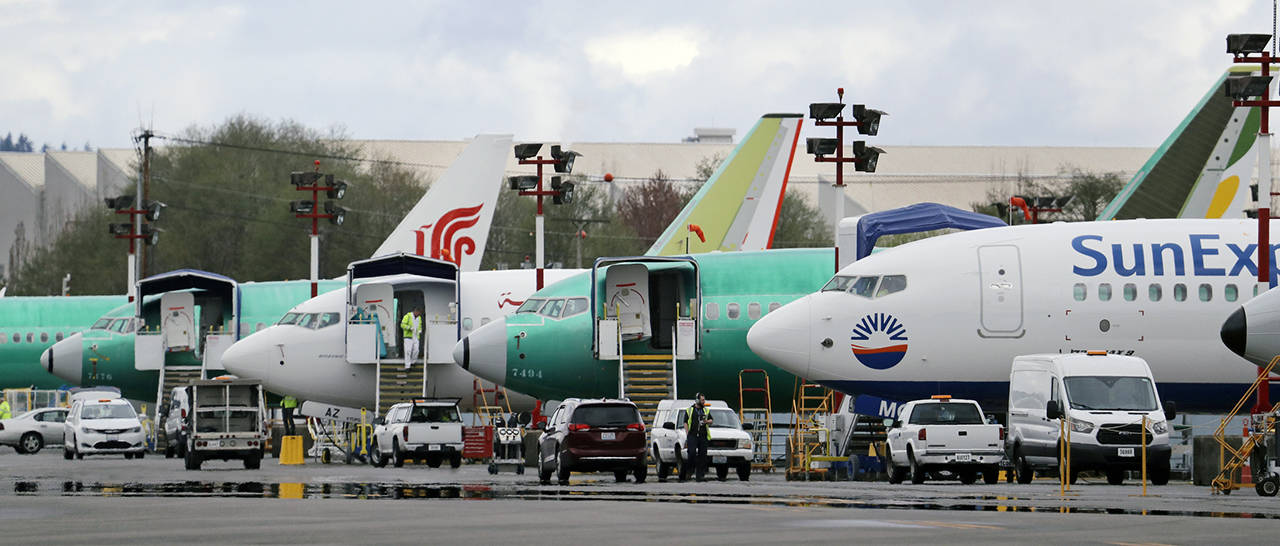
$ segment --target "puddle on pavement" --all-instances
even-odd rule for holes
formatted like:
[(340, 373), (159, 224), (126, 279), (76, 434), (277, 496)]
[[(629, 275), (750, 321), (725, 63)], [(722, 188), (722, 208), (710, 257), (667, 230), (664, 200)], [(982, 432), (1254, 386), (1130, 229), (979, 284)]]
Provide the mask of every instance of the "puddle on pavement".
[(520, 500), (656, 502), (694, 504), (751, 505), (790, 507), (1031, 513), (1175, 516), (1280, 520), (1280, 514), (1220, 511), (1114, 508), (1013, 504), (1000, 503), (1024, 500), (1002, 496), (970, 496), (960, 499), (995, 502), (949, 504), (923, 499), (896, 499), (892, 502), (862, 501), (836, 497), (801, 496), (773, 496), (758, 494), (721, 494), (703, 491), (697, 493), (607, 489), (553, 487), (513, 487), (509, 486), (378, 483), (312, 483), (212, 482), (192, 481), (149, 483), (88, 483), (77, 481), (49, 482), (19, 481), (13, 483), (12, 494), (20, 496), (189, 497), (222, 497), (300, 499), (333, 499)]

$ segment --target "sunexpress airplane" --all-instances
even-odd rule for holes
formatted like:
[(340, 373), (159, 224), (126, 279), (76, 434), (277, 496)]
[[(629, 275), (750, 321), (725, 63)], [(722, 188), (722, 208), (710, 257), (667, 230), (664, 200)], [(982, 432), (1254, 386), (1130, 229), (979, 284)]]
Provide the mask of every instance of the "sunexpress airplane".
[[(873, 277), (893, 276), (882, 285), (863, 280), (856, 290), (872, 302), (910, 302), (929, 317), (906, 322), (898, 313), (859, 314), (856, 321), (839, 325), (848, 332), (809, 339), (798, 325), (775, 334), (759, 335), (785, 322), (774, 318), (776, 308), (821, 287), (832, 271), (831, 249), (748, 253), (725, 260), (710, 254), (689, 257), (688, 265), (663, 264), (649, 269), (648, 299), (652, 336), (642, 331), (638, 340), (624, 341), (622, 354), (671, 354), (671, 347), (663, 337), (675, 321), (667, 310), (692, 299), (700, 317), (697, 360), (681, 360), (675, 369), (679, 396), (690, 396), (697, 391), (728, 400), (737, 400), (737, 373), (743, 369), (765, 369), (776, 392), (789, 393), (795, 378), (782, 369), (813, 379), (839, 380), (830, 370), (808, 368), (809, 344), (819, 343), (821, 351), (839, 349), (846, 338), (882, 336), (920, 338), (913, 329), (930, 326), (944, 330), (961, 325), (953, 320), (970, 301), (958, 299), (965, 279), (954, 271), (943, 243), (929, 242), (927, 252), (909, 251), (922, 243), (913, 243), (858, 262), (849, 267), (872, 268), (890, 256), (910, 255), (916, 264), (898, 271), (882, 271)], [(612, 303), (625, 280), (611, 285), (607, 273), (591, 278), (585, 275), (556, 284), (533, 296), (530, 301), (549, 301), (572, 296), (593, 295), (593, 317), (553, 321), (522, 312), (472, 333), (455, 347), (455, 361), (475, 374), (543, 399), (576, 396), (616, 396), (619, 391), (619, 365), (611, 354), (602, 358), (600, 334), (594, 315), (610, 311), (599, 306)], [(1223, 92), (1225, 77), (1220, 78), (1107, 209), (1106, 218), (1129, 218), (1141, 215), (1200, 217), (1240, 216), (1248, 203), (1248, 188), (1234, 170), (1247, 170), (1254, 153), (1257, 111), (1233, 107)], [(1154, 331), (1184, 314), (1161, 314), (1174, 302), (1197, 297), (1202, 283), (1165, 283), (1161, 305), (1132, 311), (1141, 318), (1154, 311), (1161, 321), (1146, 319), (1146, 348), (1165, 338)], [(1127, 244), (1148, 244), (1139, 233), (1184, 226), (1206, 236), (1224, 229), (1234, 230), (1222, 239), (1245, 250), (1252, 228), (1242, 223), (1159, 223), (1152, 221), (1128, 235)], [(886, 344), (876, 345), (865, 339), (858, 349), (867, 362), (887, 362), (899, 357), (895, 353), (917, 346), (898, 339), (878, 339)], [(935, 285), (917, 291), (918, 281), (903, 277), (906, 273), (931, 269), (942, 272)], [(1230, 301), (1252, 292), (1246, 273), (1234, 270)], [(763, 316), (756, 338), (776, 343), (754, 353), (747, 348), (747, 330)], [(1137, 283), (1108, 282), (1106, 290), (1115, 290), (1117, 303), (1137, 294)], [(961, 237), (981, 238), (987, 232), (1024, 233), (1002, 228), (936, 238), (954, 244)], [(1076, 308), (1068, 331), (1041, 330), (1069, 338), (1089, 309)], [(1111, 239), (1099, 247), (1093, 239), (1081, 239), (1085, 251), (1109, 257)], [(983, 399), (984, 405), (1003, 406), (1004, 400), (962, 390), (950, 394)], [(912, 387), (900, 391), (886, 390), (880, 395), (904, 397), (935, 390)], [(1208, 386), (1225, 395), (1237, 388), (1235, 377)], [(934, 359), (963, 352), (968, 346), (934, 348)], [(791, 395), (773, 397), (776, 410), (790, 411)], [(1106, 321), (1112, 338), (1124, 330), (1111, 327), (1129, 322), (1127, 316)], [(1222, 304), (1227, 286), (1210, 284), (1207, 288)], [(985, 374), (991, 382), (1006, 381), (1011, 356), (1002, 361), (1004, 379)], [(1069, 240), (1054, 251), (1061, 260), (1072, 247)], [(1025, 290), (1026, 301), (1040, 301), (1038, 291)], [(1049, 245), (1057, 240), (1032, 238), (1029, 244)], [(1023, 259), (1018, 267), (1038, 268), (1040, 263)], [(1091, 224), (1073, 224), (1061, 229), (1092, 229)], [(1179, 251), (1181, 256), (1199, 256), (1188, 246)], [(803, 350), (804, 359), (778, 356)], [(926, 383), (936, 385), (948, 375), (930, 377)], [(958, 336), (942, 336), (938, 342), (959, 342)], [(895, 378), (875, 385), (891, 387), (901, 379)], [(1218, 246), (1218, 251), (1227, 256), (1233, 247)], [(805, 312), (795, 311), (792, 320), (803, 320)], [(1172, 256), (1163, 262), (1173, 275)], [(1052, 348), (1047, 346), (1021, 352), (1044, 352)], [(1182, 264), (1176, 274), (1180, 275), (1193, 265)], [(1116, 347), (1112, 350), (1137, 351), (1136, 347)], [(1250, 67), (1229, 69), (1228, 73), (1248, 71)], [(956, 264), (967, 267), (969, 263), (956, 256)], [(1083, 291), (1095, 290), (1097, 286), (1084, 283)], [(1144, 267), (1154, 267), (1153, 258), (1145, 260)], [(1197, 401), (1189, 400), (1188, 409), (1195, 409)], [(863, 301), (841, 300), (848, 306)], [(1135, 265), (1125, 260), (1126, 271)], [(978, 271), (963, 274), (977, 277)]]
[[(43, 389), (56, 388), (66, 383), (38, 366), (41, 353), (54, 344), (94, 324), (105, 313), (127, 303), (127, 296), (89, 296), (59, 297), (0, 297), (0, 384), (4, 388), (33, 387)], [(108, 319), (101, 327), (110, 329), (114, 325)], [(114, 326), (124, 327), (124, 322)]]
[[(649, 250), (652, 257), (682, 253), (687, 243), (692, 248), (735, 250), (767, 248), (771, 241), (802, 121), (798, 115), (764, 115)], [(223, 357), (227, 369), (239, 375), (259, 378), (273, 391), (290, 393), (300, 398), (351, 407), (372, 407), (376, 390), (376, 367), (348, 358), (342, 328), (316, 331), (282, 323), (235, 344)], [(585, 290), (571, 298), (524, 300), (534, 289), (532, 270), (464, 272), (458, 283), (462, 334), (489, 329), (486, 323), (514, 312), (516, 306), (493, 307), (505, 293), (516, 293), (529, 317), (537, 320), (579, 322), (591, 316)], [(472, 393), (470, 374), (454, 365), (450, 355), (457, 339), (455, 335), (446, 347), (441, 359), (432, 358), (427, 389), (435, 396), (457, 396)], [(340, 291), (322, 295), (297, 305), (289, 313), (333, 315), (346, 322), (345, 292)], [(580, 276), (582, 270), (552, 270), (547, 273), (553, 282), (569, 276)], [(690, 223), (699, 224), (705, 240), (693, 237), (686, 227)], [(418, 278), (403, 286), (387, 281), (395, 293), (412, 289)], [(534, 398), (511, 397), (512, 406), (524, 401), (531, 408)], [(730, 259), (737, 251), (718, 255)], [(519, 388), (508, 384), (512, 392), (524, 392)], [(431, 334), (431, 343), (437, 343), (437, 335)]]
[[(212, 369), (222, 369), (218, 357), (228, 344), (277, 322), (293, 306), (310, 297), (310, 281), (281, 281), (238, 283), (220, 275), (194, 271), (176, 271), (142, 280), (150, 295), (142, 297), (141, 305), (128, 304), (111, 311), (98, 322), (101, 327), (71, 336), (45, 351), (38, 360), (43, 372), (56, 375), (58, 383), (118, 385), (125, 397), (147, 400), (156, 395), (160, 360), (167, 366), (199, 365), (207, 359)], [(512, 139), (509, 135), (477, 135), (375, 252), (374, 256), (402, 252), (448, 259), (473, 272), (479, 267)], [(138, 362), (136, 355), (158, 353), (141, 347), (134, 329), (139, 319), (154, 329), (168, 318), (160, 316), (165, 292), (191, 292), (193, 301), (187, 318), (200, 332), (196, 350), (163, 350), (157, 357)], [(345, 280), (319, 281), (320, 293), (345, 286)], [(206, 332), (211, 325), (228, 333), (211, 346)]]
[[(1165, 219), (1023, 225), (951, 234), (911, 243), (845, 266), (823, 289), (772, 312), (752, 327), (746, 339), (752, 351), (775, 365), (848, 394), (867, 394), (902, 401), (943, 394), (978, 400), (984, 407), (998, 412), (1007, 405), (1009, 369), (1015, 355), (1098, 350), (1142, 357), (1150, 364), (1163, 398), (1190, 412), (1222, 412), (1231, 409), (1258, 372), (1219, 340), (1219, 327), (1243, 302), (1266, 288), (1257, 283), (1256, 221)], [(1280, 245), (1271, 245), (1272, 261), (1280, 256)], [(1274, 283), (1278, 272), (1274, 264), (1269, 274)]]

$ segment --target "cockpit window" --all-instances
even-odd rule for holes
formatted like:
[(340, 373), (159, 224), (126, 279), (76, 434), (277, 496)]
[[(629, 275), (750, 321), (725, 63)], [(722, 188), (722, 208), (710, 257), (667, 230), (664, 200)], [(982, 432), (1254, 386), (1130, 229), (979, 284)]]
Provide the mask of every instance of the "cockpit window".
[(587, 298), (573, 298), (566, 301), (565, 307), (561, 317), (568, 317), (582, 313), (587, 311), (589, 304)]
[(848, 291), (853, 294), (869, 298), (873, 297), (879, 276), (863, 276), (857, 278)]
[(552, 318), (559, 318), (560, 314), (563, 309), (565, 300), (561, 299), (550, 299), (539, 312), (540, 315)]
[(318, 314), (314, 313), (307, 313), (300, 318), (297, 324), (302, 327), (314, 329), (316, 326)]
[(320, 329), (336, 324), (340, 321), (339, 313), (330, 312), (320, 314), (319, 320), (317, 322), (315, 328)]
[(907, 284), (905, 275), (887, 275), (883, 277), (876, 294), (877, 298), (885, 296), (892, 293), (899, 292), (905, 289)]
[(293, 312), (288, 312), (275, 324), (280, 325), (292, 325), (297, 324), (299, 320), (302, 316), (302, 314)]
[(115, 332), (124, 333), (127, 323), (129, 322), (128, 319), (116, 319), (112, 324), (110, 330)]
[(546, 300), (542, 299), (530, 298), (523, 303), (516, 311), (517, 314), (522, 313), (532, 313), (538, 311)]
[(95, 322), (91, 329), (98, 330), (104, 330), (108, 329), (113, 319), (107, 318), (101, 318)]
[(856, 276), (845, 276), (837, 275), (830, 280), (822, 289), (821, 291), (847, 291), (857, 278)]

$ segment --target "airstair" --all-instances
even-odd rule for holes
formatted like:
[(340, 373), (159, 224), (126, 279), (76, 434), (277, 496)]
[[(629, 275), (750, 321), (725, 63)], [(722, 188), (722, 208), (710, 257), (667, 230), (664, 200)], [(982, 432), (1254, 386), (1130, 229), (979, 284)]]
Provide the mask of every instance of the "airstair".
[(164, 424), (161, 418), (163, 411), (171, 402), (171, 393), (173, 388), (186, 385), (195, 380), (204, 379), (202, 366), (162, 366), (159, 371), (159, 377), (157, 383), (160, 385), (152, 415), (155, 432), (155, 445), (157, 449), (163, 450), (167, 440), (164, 435)]
[(675, 376), (674, 371), (675, 361), (672, 354), (634, 354), (622, 356), (622, 396), (635, 403), (645, 423), (652, 423), (660, 400), (675, 398)]
[(788, 445), (788, 456), (787, 479), (809, 479), (812, 473), (825, 474), (825, 468), (814, 468), (812, 462), (821, 458), (829, 458), (832, 453), (832, 444), (830, 430), (827, 425), (827, 418), (834, 410), (834, 397), (831, 390), (817, 384), (808, 383), (803, 379), (797, 378), (792, 417), (792, 430)]
[(473, 426), (491, 426), (500, 427), (505, 426), (505, 416), (511, 413), (510, 403), (505, 388), (497, 386), (486, 388), (479, 379), (473, 379)]
[(379, 416), (385, 416), (392, 405), (423, 397), (425, 392), (425, 364), (415, 361), (409, 368), (405, 368), (403, 361), (397, 360), (378, 362), (377, 381), (377, 407)]
[[(1225, 453), (1229, 453), (1231, 457), (1224, 463), (1220, 472), (1212, 481), (1211, 485), (1215, 494), (1220, 493), (1226, 494), (1245, 485), (1235, 481), (1235, 476), (1246, 464), (1250, 464), (1251, 456), (1255, 448), (1265, 443), (1267, 438), (1274, 438), (1276, 431), (1276, 415), (1280, 408), (1280, 403), (1275, 404), (1268, 413), (1254, 416), (1254, 426), (1249, 428), (1249, 434), (1244, 439), (1240, 448), (1235, 448), (1226, 441), (1225, 429), (1229, 423), (1249, 402), (1259, 388), (1268, 388), (1272, 379), (1271, 372), (1280, 360), (1280, 355), (1271, 360), (1267, 366), (1261, 370), (1257, 378), (1230, 413), (1226, 415), (1213, 435)], [(1259, 469), (1252, 469), (1255, 481), (1259, 478)]]
[(761, 369), (747, 369), (739, 371), (739, 418), (744, 425), (749, 424), (753, 426), (749, 433), (753, 442), (753, 455), (752, 464), (753, 470), (771, 472), (774, 467), (772, 454), (773, 432), (771, 393), (768, 373)]

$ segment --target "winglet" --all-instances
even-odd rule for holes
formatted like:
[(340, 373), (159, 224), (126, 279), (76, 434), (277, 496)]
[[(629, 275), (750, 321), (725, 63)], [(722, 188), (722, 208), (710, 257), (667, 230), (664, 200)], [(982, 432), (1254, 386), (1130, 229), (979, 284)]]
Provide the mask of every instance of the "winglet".
[(512, 145), (512, 135), (479, 135), (468, 145), (440, 179), (434, 182), (420, 200), (374, 253), (374, 257), (403, 252), (451, 261), (460, 265), (460, 271), (475, 271), (479, 269), (497, 201), (504, 171)]
[(762, 250), (770, 247), (795, 152), (802, 120), (802, 114), (766, 114), (758, 121), (729, 156), (677, 216), (648, 251), (646, 255), (676, 255), (685, 253), (686, 225), (693, 223), (701, 226), (706, 240), (690, 241), (688, 253), (700, 253), (718, 250)]

